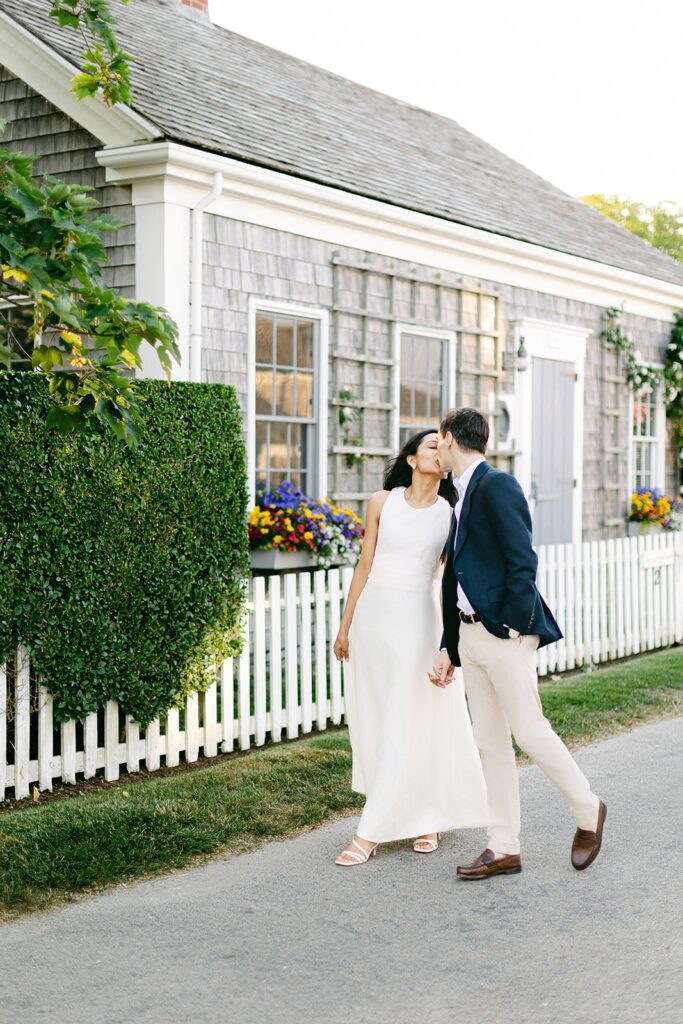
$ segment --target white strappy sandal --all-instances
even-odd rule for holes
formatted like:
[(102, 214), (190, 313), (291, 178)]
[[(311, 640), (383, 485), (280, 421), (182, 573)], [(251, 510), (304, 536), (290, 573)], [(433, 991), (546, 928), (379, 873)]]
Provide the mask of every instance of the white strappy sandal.
[[(359, 852), (357, 853), (352, 850), (344, 850), (335, 860), (335, 864), (345, 867), (356, 866), (367, 862), (369, 858), (376, 855), (377, 844), (374, 845), (371, 850), (367, 850), (358, 843), (354, 837), (350, 842)], [(350, 860), (342, 860), (342, 857), (351, 858)]]
[(438, 849), (439, 841), (442, 837), (441, 833), (437, 833), (437, 839), (423, 837), (416, 839), (413, 845), (414, 851), (418, 853), (433, 853)]

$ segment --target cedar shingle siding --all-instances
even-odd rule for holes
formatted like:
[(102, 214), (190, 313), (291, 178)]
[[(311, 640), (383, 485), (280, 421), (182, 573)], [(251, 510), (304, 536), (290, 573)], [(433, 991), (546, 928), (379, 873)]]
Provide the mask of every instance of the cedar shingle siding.
[(110, 265), (105, 274), (107, 284), (115, 286), (128, 296), (134, 296), (135, 274), (135, 230), (130, 188), (106, 185), (104, 168), (97, 164), (95, 153), (102, 145), (82, 128), (0, 65), (0, 117), (8, 122), (1, 142), (15, 150), (40, 157), (34, 167), (36, 174), (50, 174), (72, 183), (84, 184), (97, 189), (95, 196), (102, 206), (101, 212), (107, 212), (125, 225), (117, 232), (104, 235)]
[[(203, 379), (235, 386), (246, 409), (248, 306), (249, 295), (324, 308), (332, 306), (333, 253), (350, 262), (370, 262), (379, 271), (414, 272), (414, 265), (280, 231), (207, 214), (204, 249)], [(496, 290), (501, 298), (504, 328), (519, 319), (529, 318), (569, 324), (594, 331), (586, 349), (584, 421), (584, 539), (623, 535), (623, 526), (603, 529), (603, 518), (623, 517), (627, 476), (627, 452), (631, 393), (624, 382), (616, 395), (603, 396), (601, 361), (602, 307), (492, 282), (469, 281), (433, 268), (420, 267), (421, 274), (440, 273), (442, 282), (467, 290)], [(621, 318), (625, 332), (636, 339), (645, 361), (661, 362), (671, 329), (670, 323), (626, 314)], [(620, 439), (623, 452), (609, 464), (609, 480), (624, 482), (620, 492), (603, 502), (603, 406), (607, 397), (609, 405), (619, 404), (623, 411)], [(382, 457), (368, 457), (362, 468), (340, 469), (338, 488), (344, 492), (381, 487)], [(454, 310), (444, 304), (439, 320), (433, 295), (424, 287), (417, 312), (425, 327), (453, 328), (457, 320)], [(458, 383), (457, 402), (479, 404), (485, 411), (494, 382), (486, 379), (479, 397), (474, 390), (475, 381), (464, 373)], [(365, 396), (368, 400), (387, 400), (387, 377), (378, 368), (366, 379)], [(364, 444), (380, 446), (387, 443), (386, 421), (377, 415), (367, 425)], [(357, 344), (358, 320), (343, 316), (340, 325), (340, 347), (354, 348)], [(344, 366), (344, 379), (331, 377), (329, 398), (333, 400), (342, 386), (358, 393), (353, 371)], [(377, 355), (391, 354), (388, 330), (376, 320), (373, 339)], [(665, 486), (671, 494), (677, 491), (671, 452), (667, 453)], [(513, 374), (503, 372), (495, 389), (500, 394), (514, 391)], [(346, 303), (360, 310), (360, 296), (349, 276)], [(330, 443), (335, 437), (337, 409), (331, 408), (329, 420)], [(461, 354), (462, 366), (473, 365), (473, 354), (466, 349)], [(502, 348), (512, 350), (512, 338), (505, 337)], [(402, 315), (410, 317), (406, 297)], [(376, 296), (378, 311), (382, 308), (382, 296)], [(366, 474), (361, 488), (360, 473)], [(615, 370), (608, 362), (607, 372)]]

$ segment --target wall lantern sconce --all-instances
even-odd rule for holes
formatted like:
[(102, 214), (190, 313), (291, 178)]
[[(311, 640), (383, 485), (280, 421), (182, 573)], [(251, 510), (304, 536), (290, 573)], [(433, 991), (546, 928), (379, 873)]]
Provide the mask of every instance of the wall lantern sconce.
[(525, 372), (528, 368), (528, 354), (525, 345), (525, 340), (524, 336), (520, 336), (519, 345), (516, 355), (516, 368), (518, 372)]
[(503, 370), (515, 370), (518, 372), (523, 372), (527, 370), (529, 361), (528, 354), (525, 344), (525, 337), (520, 335), (518, 348), (516, 353), (504, 353), (503, 366)]

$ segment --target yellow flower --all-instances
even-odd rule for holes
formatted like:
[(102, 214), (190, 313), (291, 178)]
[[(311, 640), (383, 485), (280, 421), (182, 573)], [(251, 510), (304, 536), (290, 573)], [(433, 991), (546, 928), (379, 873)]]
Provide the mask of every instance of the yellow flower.
[(313, 538), (313, 534), (309, 531), (305, 531), (303, 535), (304, 539), (309, 540)]
[(2, 276), (3, 280), (10, 280), (12, 279), (19, 283), (25, 282), (29, 275), (24, 271), (20, 269), (11, 267), (4, 264), (2, 266)]
[(280, 544), (282, 540), (281, 536), (278, 535), (273, 538), (273, 544)]

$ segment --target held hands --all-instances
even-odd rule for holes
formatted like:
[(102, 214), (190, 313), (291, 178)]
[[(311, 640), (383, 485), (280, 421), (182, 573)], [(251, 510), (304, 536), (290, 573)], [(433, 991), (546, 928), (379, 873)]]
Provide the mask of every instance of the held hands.
[(439, 688), (443, 688), (453, 681), (454, 667), (451, 662), (448, 652), (444, 650), (439, 652), (435, 660), (432, 672), (427, 674), (431, 683)]
[(340, 630), (334, 643), (333, 650), (334, 654), (338, 661), (345, 661), (349, 659), (349, 640), (348, 635)]

